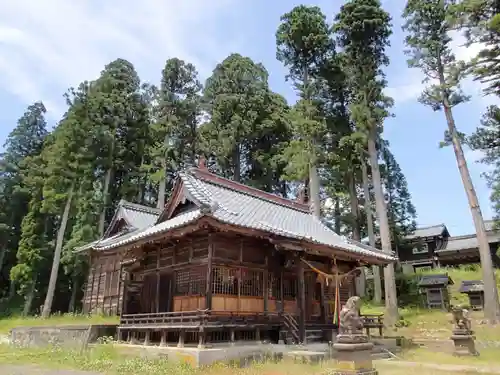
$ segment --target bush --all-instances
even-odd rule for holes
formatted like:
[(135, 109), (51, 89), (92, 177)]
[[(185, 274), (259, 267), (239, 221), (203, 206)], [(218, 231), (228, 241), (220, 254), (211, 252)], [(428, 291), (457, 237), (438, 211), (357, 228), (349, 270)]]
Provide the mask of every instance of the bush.
[(410, 274), (396, 273), (396, 284), (398, 295), (398, 303), (400, 307), (411, 307), (422, 306), (423, 302), (422, 296), (419, 292), (418, 282), (419, 280), (419, 275), (415, 274)]

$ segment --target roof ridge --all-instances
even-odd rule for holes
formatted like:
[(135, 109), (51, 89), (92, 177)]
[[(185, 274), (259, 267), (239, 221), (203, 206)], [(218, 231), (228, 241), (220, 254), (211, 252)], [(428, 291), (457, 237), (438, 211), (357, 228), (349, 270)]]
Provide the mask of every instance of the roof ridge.
[(462, 239), (474, 238), (478, 236), (475, 234), (464, 234), (466, 235), (452, 236), (448, 237), (448, 241), (450, 241)]
[(309, 206), (290, 199), (284, 198), (274, 194), (237, 182), (231, 180), (206, 171), (201, 170), (193, 167), (188, 170), (191, 175), (208, 183), (211, 183), (237, 192), (243, 194), (249, 195), (253, 197), (267, 201), (271, 203), (283, 206), (303, 212), (309, 213)]
[(133, 210), (145, 212), (153, 214), (157, 214), (159, 215), (162, 211), (161, 209), (148, 206), (132, 202), (122, 199), (121, 199), (119, 203), (119, 206), (126, 208), (133, 209)]

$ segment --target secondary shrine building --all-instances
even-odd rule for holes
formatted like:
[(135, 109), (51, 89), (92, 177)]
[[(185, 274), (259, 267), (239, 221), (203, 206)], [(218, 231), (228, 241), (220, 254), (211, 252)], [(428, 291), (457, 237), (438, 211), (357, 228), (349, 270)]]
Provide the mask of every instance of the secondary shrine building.
[(393, 256), (362, 244), (340, 237), (319, 220), (311, 215), (308, 205), (276, 196), (212, 174), (204, 166), (180, 172), (170, 198), (163, 211), (121, 201), (107, 231), (101, 239), (78, 250), (88, 251), (91, 265), (83, 301), (84, 311), (120, 315), (119, 332), (123, 340), (167, 343), (172, 341), (181, 345), (265, 339), (271, 341), (303, 342), (315, 340), (331, 340), (331, 334), (336, 328), (334, 316), (349, 297), (355, 293), (353, 280), (358, 267), (365, 265), (385, 265), (396, 260)]

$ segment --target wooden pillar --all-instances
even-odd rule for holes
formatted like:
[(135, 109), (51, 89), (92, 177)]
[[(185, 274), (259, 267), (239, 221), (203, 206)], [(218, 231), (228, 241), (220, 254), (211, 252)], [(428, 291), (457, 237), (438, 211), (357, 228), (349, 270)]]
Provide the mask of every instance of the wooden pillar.
[(205, 332), (204, 327), (200, 327), (198, 337), (198, 348), (201, 349), (205, 348), (206, 334), (206, 330)]
[(328, 323), (327, 320), (327, 315), (325, 299), (325, 290), (324, 279), (321, 283), (320, 281), (320, 310), (321, 322), (326, 323), (324, 324)]
[(304, 271), (304, 263), (298, 257), (298, 301), (299, 319), (298, 323), (299, 327), (299, 342), (305, 344), (306, 337), (305, 332), (305, 317), (306, 319), (305, 312), (306, 308), (305, 303), (305, 294)]
[(213, 238), (212, 234), (209, 234), (208, 254), (207, 267), (206, 288), (205, 299), (206, 297), (205, 304), (205, 308), (211, 310), (212, 306), (212, 292), (213, 276), (212, 263), (213, 255), (214, 251)]
[(167, 332), (166, 330), (162, 330), (161, 332), (161, 336), (160, 347), (166, 347), (167, 345), (166, 341)]
[(234, 328), (230, 328), (230, 343), (231, 345), (235, 345), (235, 332)]
[(281, 269), (280, 276), (280, 286), (279, 284), (280, 292), (280, 298), (281, 302), (280, 313), (284, 313), (285, 311), (284, 292), (284, 273), (283, 269)]
[[(123, 302), (124, 296), (123, 279), (122, 281), (123, 273), (123, 267), (121, 264), (121, 258), (118, 259), (119, 265), (118, 283), (117, 290), (117, 295), (118, 293), (117, 300), (116, 311), (116, 315), (121, 315), (123, 310)], [(120, 302), (120, 298), (122, 299), (121, 304)]]
[(151, 334), (150, 330), (146, 330), (145, 333), (145, 337), (143, 345), (145, 346), (149, 346), (150, 344), (150, 332)]
[(156, 274), (156, 284), (155, 307), (156, 313), (159, 313), (160, 307), (160, 278), (161, 276), (159, 271), (160, 265), (160, 249), (158, 246), (157, 251)]
[(264, 312), (266, 313), (268, 312), (268, 308), (269, 288), (269, 283), (268, 276), (269, 278), (268, 262), (268, 258), (266, 255), (265, 260), (265, 269), (263, 275), (263, 289), (264, 293), (263, 297), (264, 301)]
[(97, 287), (96, 298), (96, 311), (100, 310), (99, 309), (100, 290), (101, 281), (102, 273), (102, 260), (100, 260), (99, 263), (99, 274)]
[(185, 331), (183, 330), (182, 329), (179, 333), (179, 338), (178, 342), (177, 347), (182, 348), (184, 347), (185, 339)]

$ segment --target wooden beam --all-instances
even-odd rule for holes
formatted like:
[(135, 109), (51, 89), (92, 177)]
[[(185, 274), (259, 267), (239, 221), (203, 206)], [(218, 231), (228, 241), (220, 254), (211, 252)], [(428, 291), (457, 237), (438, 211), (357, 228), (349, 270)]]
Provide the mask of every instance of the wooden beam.
[(269, 289), (269, 285), (268, 278), (269, 274), (268, 267), (268, 257), (266, 254), (265, 258), (265, 262), (266, 266), (264, 271), (263, 274), (263, 288), (264, 296), (263, 294), (264, 302), (264, 312), (268, 312), (268, 305)]
[(212, 264), (212, 260), (214, 252), (214, 245), (213, 236), (210, 232), (209, 236), (208, 251), (207, 273), (206, 282), (205, 304), (205, 308), (210, 310), (212, 307), (212, 287), (213, 281), (212, 283), (213, 275)]
[(298, 297), (299, 319), (298, 323), (299, 327), (299, 341), (304, 344), (306, 343), (305, 328), (306, 311), (305, 300), (305, 292), (304, 269), (304, 263), (299, 260), (298, 265)]

